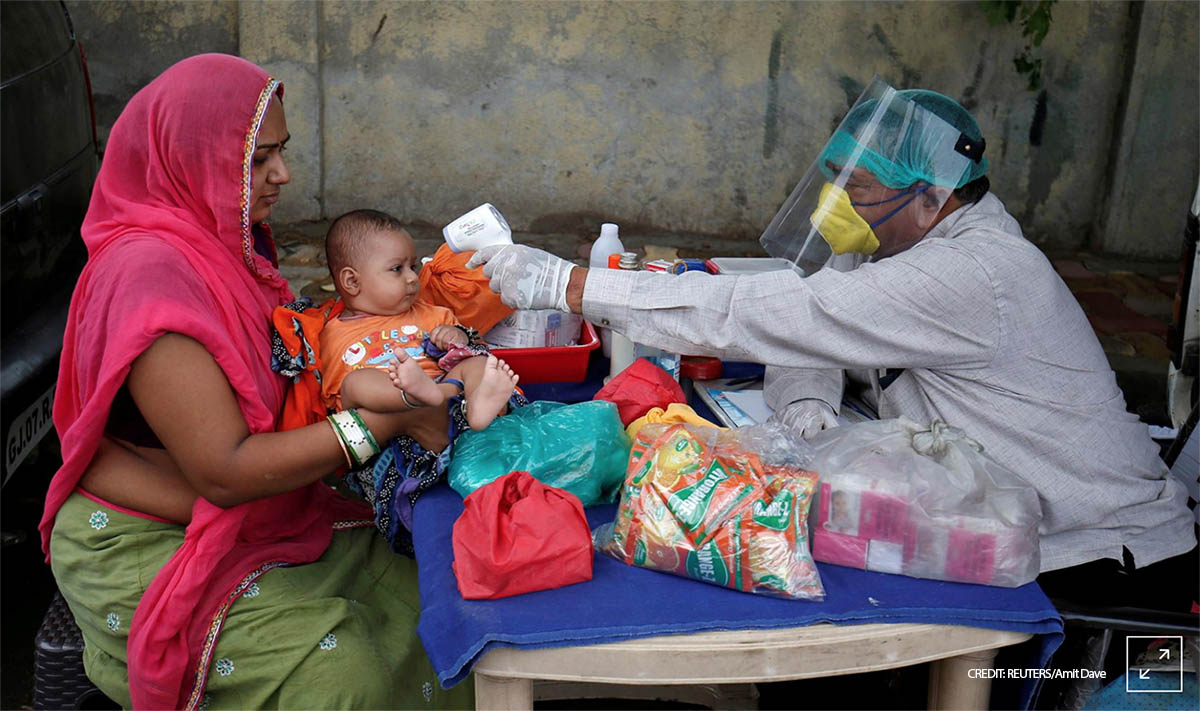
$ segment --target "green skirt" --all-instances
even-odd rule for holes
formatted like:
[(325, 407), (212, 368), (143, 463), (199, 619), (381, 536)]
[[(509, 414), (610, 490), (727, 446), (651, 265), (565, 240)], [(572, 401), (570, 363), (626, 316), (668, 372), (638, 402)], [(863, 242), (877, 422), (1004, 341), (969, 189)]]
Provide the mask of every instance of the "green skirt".
[[(269, 569), (233, 604), (217, 638), (200, 707), (210, 709), (473, 708), (473, 683), (467, 682), (442, 691), (416, 633), (420, 608), (415, 561), (393, 553), (373, 527), (336, 530), (326, 554), (311, 564)], [(155, 576), (185, 539), (183, 526), (129, 515), (74, 493), (58, 512), (51, 540), (51, 565), (59, 588), (82, 631), (85, 642), (84, 663), (88, 676), (100, 690), (127, 709), (131, 705), (126, 664), (129, 626), (138, 602)]]

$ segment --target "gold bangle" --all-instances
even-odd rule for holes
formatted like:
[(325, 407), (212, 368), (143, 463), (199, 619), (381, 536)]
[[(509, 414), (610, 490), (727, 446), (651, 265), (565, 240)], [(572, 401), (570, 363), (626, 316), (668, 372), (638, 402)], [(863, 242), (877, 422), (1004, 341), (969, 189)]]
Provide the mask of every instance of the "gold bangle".
[(327, 420), (333, 430), (336, 439), (340, 447), (346, 462), (347, 469), (353, 468), (353, 464), (349, 452), (337, 427), (333, 420), (327, 417)]

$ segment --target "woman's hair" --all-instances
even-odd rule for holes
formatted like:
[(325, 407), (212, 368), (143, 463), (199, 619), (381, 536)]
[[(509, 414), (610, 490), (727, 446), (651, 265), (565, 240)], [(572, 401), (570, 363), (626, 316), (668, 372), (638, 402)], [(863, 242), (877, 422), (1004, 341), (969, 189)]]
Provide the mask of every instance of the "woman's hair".
[(369, 209), (358, 209), (343, 214), (332, 222), (326, 235), (325, 248), (327, 264), (331, 273), (335, 275), (343, 267), (356, 265), (365, 257), (369, 244), (367, 237), (379, 231), (390, 231), (408, 234), (405, 227), (397, 218), (385, 212)]

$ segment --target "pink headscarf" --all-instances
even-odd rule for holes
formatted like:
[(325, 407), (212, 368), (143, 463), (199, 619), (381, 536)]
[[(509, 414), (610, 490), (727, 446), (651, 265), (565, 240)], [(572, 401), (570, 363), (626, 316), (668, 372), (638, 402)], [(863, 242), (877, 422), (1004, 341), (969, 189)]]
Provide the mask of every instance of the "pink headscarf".
[[(115, 123), (81, 232), (90, 254), (74, 293), (67, 322), (53, 418), (62, 444), (63, 464), (50, 484), (41, 526), (43, 549), (49, 557), (49, 538), (57, 512), (76, 486), (98, 448), (112, 404), (135, 359), (159, 337), (173, 331), (202, 343), (228, 378), (251, 433), (272, 432), (284, 398), (285, 380), (270, 370), (270, 317), (274, 307), (293, 300), (289, 287), (270, 260), (255, 252), (250, 222), (251, 160), (257, 134), (270, 101), (282, 99), (283, 87), (251, 62), (228, 55), (208, 54), (188, 58), (172, 66), (135, 95)], [(128, 649), (130, 684), (134, 707), (171, 708), (194, 706), (203, 690), (215, 635), (229, 606), (256, 575), (277, 564), (314, 561), (328, 547), (334, 516), (364, 514), (316, 483), (291, 493), (224, 509), (199, 498), (183, 544), (150, 585), (132, 619)]]

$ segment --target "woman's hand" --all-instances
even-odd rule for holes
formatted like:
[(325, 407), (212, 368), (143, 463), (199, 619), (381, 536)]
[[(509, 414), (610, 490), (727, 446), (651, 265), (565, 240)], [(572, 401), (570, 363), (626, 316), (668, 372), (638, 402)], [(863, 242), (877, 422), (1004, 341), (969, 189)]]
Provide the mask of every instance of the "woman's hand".
[[(199, 342), (179, 334), (169, 333), (161, 337), (135, 360), (126, 382), (135, 403), (192, 490), (214, 504), (226, 507), (291, 491), (317, 481), (346, 463), (336, 434), (327, 421), (288, 431), (251, 434), (229, 381), (210, 353)], [(410, 412), (382, 414), (361, 410), (360, 414), (375, 438), (380, 444), (404, 431), (428, 449), (439, 452), (447, 445), (445, 408), (424, 408)]]
[(465, 332), (456, 326), (450, 325), (441, 325), (434, 328), (429, 335), (430, 340), (435, 346), (444, 351), (448, 351), (455, 346), (466, 346), (469, 340)]

